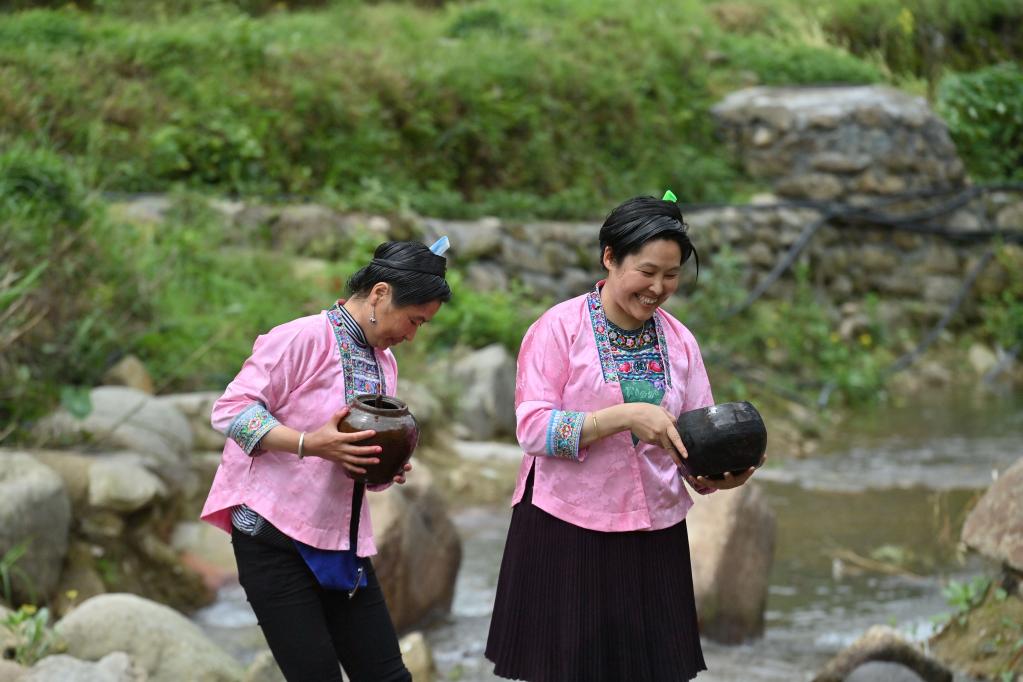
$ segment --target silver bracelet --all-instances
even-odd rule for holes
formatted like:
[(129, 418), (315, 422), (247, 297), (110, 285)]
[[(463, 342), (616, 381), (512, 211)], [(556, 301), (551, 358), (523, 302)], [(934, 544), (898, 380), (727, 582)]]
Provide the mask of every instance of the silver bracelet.
[(297, 456), (301, 459), (305, 456), (303, 452), (305, 432), (302, 432), (299, 437), (298, 448)]

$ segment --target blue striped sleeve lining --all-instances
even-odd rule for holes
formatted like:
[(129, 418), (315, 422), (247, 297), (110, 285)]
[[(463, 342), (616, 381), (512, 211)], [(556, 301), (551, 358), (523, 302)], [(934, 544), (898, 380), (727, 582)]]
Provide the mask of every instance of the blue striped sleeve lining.
[(228, 428), (226, 435), (237, 443), (250, 456), (262, 437), (273, 428), (279, 424), (278, 420), (260, 403), (256, 402), (250, 405), (235, 417)]
[(569, 411), (553, 410), (550, 419), (547, 432), (546, 451), (549, 456), (579, 460), (579, 444), (584, 423), (586, 413)]

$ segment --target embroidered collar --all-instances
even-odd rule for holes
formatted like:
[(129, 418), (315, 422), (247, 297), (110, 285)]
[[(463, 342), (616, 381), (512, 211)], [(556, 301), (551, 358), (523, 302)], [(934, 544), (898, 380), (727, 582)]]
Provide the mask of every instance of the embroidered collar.
[(653, 318), (645, 322), (642, 327), (632, 330), (626, 330), (619, 327), (607, 319), (607, 335), (612, 346), (629, 351), (633, 351), (648, 348), (654, 345), (657, 339), (657, 333)]
[[(611, 325), (606, 318), (601, 300), (600, 293), (605, 280), (601, 280), (586, 297), (586, 303), (590, 318), (598, 354), (600, 360), (605, 382), (620, 382), (618, 370), (613, 355), (611, 335)], [(672, 384), (669, 366), (668, 347), (660, 317), (659, 309), (651, 318), (653, 323), (666, 385), (671, 388)], [(647, 329), (644, 324), (643, 330)]]
[[(344, 378), (344, 404), (350, 404), (356, 394), (372, 392), (386, 394), (387, 390), (383, 371), (376, 357), (375, 350), (368, 346), (360, 346), (346, 325), (344, 316), (347, 311), (340, 305), (336, 305), (326, 312), (338, 346), (342, 371)], [(364, 367), (369, 364), (376, 376), (372, 386), (366, 379), (367, 371), (357, 371), (357, 365)], [(356, 329), (362, 330), (356, 324)]]
[(364, 348), (369, 346), (364, 331), (348, 310), (343, 306), (340, 300), (334, 305), (337, 312), (337, 316), (355, 344)]

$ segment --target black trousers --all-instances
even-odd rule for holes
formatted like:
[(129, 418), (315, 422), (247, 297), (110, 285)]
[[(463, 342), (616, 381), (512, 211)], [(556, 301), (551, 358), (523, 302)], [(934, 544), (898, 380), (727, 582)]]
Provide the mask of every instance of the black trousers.
[(396, 634), (378, 581), (370, 561), (366, 559), (368, 583), (350, 599), (345, 591), (327, 590), (321, 586), (296, 549), (269, 543), (233, 529), (232, 540), (241, 584), (274, 656), (288, 682), (341, 682), (341, 666), (352, 682), (411, 682), (411, 676), (403, 663)]

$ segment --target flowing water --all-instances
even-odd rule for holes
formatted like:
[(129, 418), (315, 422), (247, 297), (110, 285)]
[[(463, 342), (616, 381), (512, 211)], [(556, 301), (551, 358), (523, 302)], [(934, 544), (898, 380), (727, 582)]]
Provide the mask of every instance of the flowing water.
[[(777, 518), (776, 552), (771, 574), (764, 637), (738, 647), (703, 642), (709, 670), (697, 678), (704, 682), (809, 681), (828, 659), (874, 624), (893, 625), (909, 638), (922, 642), (936, 629), (935, 621), (950, 613), (941, 589), (949, 580), (967, 580), (990, 568), (978, 559), (957, 552), (958, 534), (968, 509), (996, 475), (1023, 456), (1023, 403), (991, 400), (980, 404), (967, 400), (901, 408), (887, 406), (857, 415), (829, 437), (813, 459), (772, 462), (756, 475)], [(426, 631), (442, 679), (478, 682), (497, 680), (482, 655), (510, 511), (504, 505), (456, 510), (452, 516), (463, 538), (463, 559), (450, 616)], [(264, 646), (239, 588), (227, 588), (218, 602), (195, 617), (213, 638), (245, 661)]]

